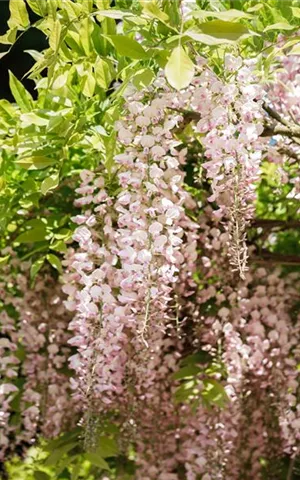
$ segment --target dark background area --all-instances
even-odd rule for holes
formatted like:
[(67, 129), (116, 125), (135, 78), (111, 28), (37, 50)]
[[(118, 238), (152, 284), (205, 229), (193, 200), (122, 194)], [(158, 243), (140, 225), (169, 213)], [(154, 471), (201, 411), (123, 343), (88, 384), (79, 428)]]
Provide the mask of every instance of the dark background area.
[[(41, 51), (48, 47), (48, 43), (46, 37), (43, 33), (35, 28), (31, 28), (24, 33), (20, 32), (18, 34), (18, 39), (11, 49), (9, 53), (0, 59), (0, 99), (4, 98), (10, 101), (13, 101), (9, 86), (9, 79), (8, 70), (12, 71), (15, 76), (20, 80), (28, 91), (32, 94), (33, 98), (36, 98), (36, 94), (34, 88), (35, 86), (33, 81), (23, 77), (28, 72), (35, 62), (30, 54), (26, 53), (25, 50), (34, 50)], [(10, 16), (9, 9), (9, 0), (0, 0), (0, 35), (5, 34), (8, 28), (7, 22)], [(31, 22), (37, 21), (40, 17), (35, 14), (28, 8), (28, 11)], [(10, 46), (6, 45), (0, 44), (0, 53), (8, 50)]]

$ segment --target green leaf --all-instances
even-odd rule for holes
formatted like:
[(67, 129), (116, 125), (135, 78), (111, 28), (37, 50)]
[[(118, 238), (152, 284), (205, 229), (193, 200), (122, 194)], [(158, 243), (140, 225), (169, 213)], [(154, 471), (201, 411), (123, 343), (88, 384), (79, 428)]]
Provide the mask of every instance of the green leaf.
[(165, 69), (166, 76), (169, 83), (174, 89), (180, 90), (187, 87), (190, 83), (193, 78), (195, 69), (193, 63), (186, 53), (182, 46), (178, 46), (173, 50), (167, 63)]
[(103, 142), (105, 146), (105, 154), (106, 152), (105, 159), (105, 166), (109, 174), (111, 174), (111, 171), (114, 164), (114, 155), (116, 143), (116, 133), (114, 130), (109, 137), (103, 137)]
[(190, 364), (190, 365), (183, 367), (177, 372), (175, 372), (172, 376), (173, 379), (175, 380), (179, 380), (181, 379), (195, 376), (201, 372), (201, 369), (195, 365)]
[(117, 456), (119, 452), (117, 444), (115, 440), (105, 436), (99, 438), (98, 446), (96, 452), (96, 453), (100, 455), (100, 457), (105, 458), (110, 457)]
[(35, 471), (34, 474), (34, 479), (37, 480), (49, 480), (51, 478), (48, 474), (44, 472), (39, 470), (40, 471)]
[(53, 450), (50, 454), (45, 460), (44, 464), (45, 466), (49, 466), (56, 465), (60, 460), (63, 456), (65, 454), (69, 452), (74, 448), (78, 446), (78, 442), (73, 442), (65, 445), (60, 446), (58, 449)]
[(54, 450), (59, 449), (63, 446), (74, 442), (82, 432), (82, 428), (80, 427), (75, 427), (74, 429), (64, 434), (59, 437), (49, 441), (48, 442), (45, 447), (46, 450), (51, 452)]
[(39, 242), (45, 240), (47, 233), (46, 229), (41, 227), (37, 227), (29, 230), (19, 235), (15, 240), (15, 242), (20, 243), (32, 243)]
[(221, 12), (213, 11), (197, 10), (190, 12), (190, 16), (197, 18), (199, 18), (214, 17), (224, 21), (230, 21), (237, 20), (243, 18), (253, 18), (253, 16), (248, 13), (248, 14), (240, 10), (233, 9), (229, 9)]
[(56, 160), (48, 158), (49, 157), (42, 156), (36, 155), (38, 156), (26, 157), (25, 157), (16, 161), (15, 163), (28, 170), (36, 170), (43, 169), (47, 167), (56, 163)]
[(81, 466), (80, 462), (78, 460), (78, 463), (73, 467), (71, 476), (71, 480), (77, 480), (79, 476), (80, 472)]
[(205, 388), (204, 389), (201, 393), (202, 396), (204, 400), (210, 404), (212, 403), (217, 405), (222, 408), (227, 403), (229, 399), (227, 394), (222, 384), (215, 380), (210, 378), (208, 379), (204, 379), (203, 382)]
[(58, 186), (59, 182), (59, 174), (57, 173), (55, 173), (44, 179), (41, 185), (41, 193), (44, 195), (46, 195), (49, 191), (54, 189)]
[(108, 464), (101, 456), (96, 453), (87, 453), (83, 456), (85, 456), (86, 460), (90, 461), (92, 464), (98, 467), (106, 470), (110, 470), (110, 468)]
[(21, 110), (26, 112), (31, 110), (33, 104), (31, 95), (27, 91), (22, 84), (14, 75), (10, 70), (9, 72), (9, 85), (13, 96), (16, 102), (20, 108)]
[(288, 23), (280, 22), (272, 25), (267, 26), (263, 31), (265, 32), (273, 30), (292, 30), (299, 27), (296, 26), (298, 25), (291, 25)]
[(42, 267), (44, 263), (45, 259), (45, 257), (42, 257), (38, 259), (31, 265), (30, 272), (30, 278), (33, 279), (34, 279), (37, 274)]
[(51, 244), (49, 248), (52, 250), (62, 253), (66, 253), (67, 251), (67, 247), (64, 241), (60, 240), (56, 240)]
[(238, 41), (242, 37), (247, 34), (249, 34), (247, 27), (240, 23), (228, 22), (221, 20), (213, 20), (200, 24), (200, 29), (202, 33), (209, 35), (216, 38), (234, 41)]
[(60, 273), (62, 273), (62, 267), (60, 259), (55, 255), (53, 254), (48, 254), (47, 257), (47, 259), (52, 266), (54, 268)]
[(0, 257), (0, 267), (5, 266), (7, 264), (10, 257), (10, 255), (7, 255), (3, 257)]
[(193, 379), (185, 382), (180, 385), (180, 387), (176, 389), (174, 397), (175, 403), (178, 403), (185, 402), (195, 397), (195, 390), (197, 386), (197, 382)]
[(180, 362), (182, 366), (185, 366), (193, 364), (193, 365), (198, 364), (205, 364), (212, 361), (212, 357), (208, 352), (201, 350), (184, 358)]
[(23, 0), (10, 0), (9, 3), (10, 17), (8, 23), (9, 27), (11, 28), (18, 27), (19, 29), (23, 29), (27, 27), (30, 23), (29, 18), (26, 7), (25, 1)]
[(113, 44), (116, 49), (118, 54), (121, 56), (129, 57), (135, 59), (142, 59), (147, 58), (147, 54), (143, 47), (136, 41), (127, 36), (119, 35), (109, 35), (111, 36), (106, 36)]
[(59, 240), (60, 240), (64, 239), (65, 241), (71, 238), (73, 233), (74, 232), (70, 229), (66, 228), (63, 228), (56, 233), (55, 233), (54, 237)]

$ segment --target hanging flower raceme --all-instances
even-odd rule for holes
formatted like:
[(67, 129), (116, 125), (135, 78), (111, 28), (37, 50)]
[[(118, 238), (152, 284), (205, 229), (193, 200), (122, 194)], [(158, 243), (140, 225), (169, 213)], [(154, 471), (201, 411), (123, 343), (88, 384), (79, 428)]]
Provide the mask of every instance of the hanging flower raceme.
[(0, 418), (1, 436), (0, 445), (1, 457), (5, 459), (17, 444), (22, 450), (33, 444), (36, 439), (36, 435), (40, 433), (47, 438), (56, 436), (73, 425), (76, 420), (76, 411), (74, 403), (70, 395), (71, 391), (68, 374), (64, 373), (71, 350), (67, 342), (70, 336), (67, 329), (70, 317), (63, 304), (60, 285), (46, 272), (37, 277), (34, 287), (30, 287), (29, 272), (30, 264), (13, 258), (11, 262), (13, 266), (3, 267), (4, 276), (1, 280), (1, 307), (0, 319), (2, 336), (0, 340), (1, 360), (1, 383), (0, 387), (1, 405)]
[[(69, 269), (64, 290), (70, 297), (65, 305), (77, 312), (70, 326), (76, 335), (69, 342), (78, 348), (78, 353), (71, 358), (71, 367), (76, 370), (77, 377), (73, 382), (76, 397), (85, 399), (89, 410), (99, 408), (99, 399), (101, 405), (108, 405), (123, 392), (125, 377), (133, 364), (130, 360), (140, 350), (151, 346), (151, 329), (163, 331), (175, 324), (177, 303), (174, 299), (173, 289), (179, 277), (179, 273), (185, 271), (191, 289), (193, 285), (192, 274), (196, 251), (195, 234), (197, 227), (184, 212), (187, 205), (192, 209), (195, 205), (183, 188), (184, 173), (181, 168), (184, 163), (185, 151), (180, 150), (180, 142), (174, 139), (172, 130), (181, 117), (167, 111), (170, 95), (169, 90), (165, 94), (160, 80), (145, 93), (135, 92), (127, 94), (124, 117), (116, 124), (120, 152), (115, 156), (117, 180), (122, 193), (110, 195), (111, 187), (107, 178), (84, 171), (81, 175), (82, 183), (76, 192), (83, 196), (76, 201), (78, 206), (85, 206), (86, 210), (73, 219), (79, 225), (73, 237), (79, 244), (79, 251), (70, 251), (66, 260)], [(188, 237), (192, 242), (187, 250), (184, 244)], [(155, 98), (150, 97), (157, 91)]]

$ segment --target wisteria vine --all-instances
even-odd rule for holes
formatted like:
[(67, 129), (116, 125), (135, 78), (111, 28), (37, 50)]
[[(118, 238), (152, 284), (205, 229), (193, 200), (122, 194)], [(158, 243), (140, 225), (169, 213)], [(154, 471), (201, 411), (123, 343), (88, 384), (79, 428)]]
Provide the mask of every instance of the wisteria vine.
[[(259, 267), (251, 262), (252, 249), (246, 246), (247, 234), (254, 216), (257, 183), (263, 158), (280, 166), (283, 175), (286, 156), (295, 160), (299, 144), (274, 134), (270, 149), (264, 135), (270, 114), (265, 107), (266, 97), (282, 117), (282, 124), (299, 121), (299, 106), (295, 101), (299, 78), (299, 61), (288, 60), (267, 86), (261, 86), (255, 72), (257, 62), (226, 54), (222, 78), (212, 71), (202, 57), (198, 59), (196, 76), (186, 89), (174, 93), (161, 71), (150, 86), (141, 91), (130, 85), (125, 92), (122, 114), (116, 124), (117, 150), (113, 172), (109, 172), (102, 166), (93, 171), (87, 169), (80, 172), (80, 183), (76, 190), (75, 206), (80, 212), (72, 218), (76, 228), (63, 260), (64, 272), (60, 281), (43, 266), (32, 288), (29, 278), (30, 263), (18, 260), (11, 248), (2, 253), (12, 255), (13, 261), (4, 268), (1, 280), (1, 362), (0, 459), (5, 461), (18, 447), (21, 454), (36, 441), (37, 436), (54, 437), (79, 423), (85, 431), (85, 448), (93, 451), (100, 419), (110, 414), (119, 429), (118, 443), (122, 454), (127, 455), (129, 445), (135, 445), (136, 480), (161, 480), (276, 479), (285, 455), (293, 458), (298, 455), (300, 437), (299, 374), (300, 352), (299, 348), (300, 318), (296, 308), (299, 283), (299, 273), (285, 273), (282, 268)], [(189, 149), (184, 136), (192, 133), (197, 142), (197, 157), (209, 190), (201, 201), (185, 183)], [(296, 185), (290, 196), (298, 195), (298, 177), (295, 173), (291, 182)], [(192, 119), (188, 134), (184, 131), (187, 117)]]

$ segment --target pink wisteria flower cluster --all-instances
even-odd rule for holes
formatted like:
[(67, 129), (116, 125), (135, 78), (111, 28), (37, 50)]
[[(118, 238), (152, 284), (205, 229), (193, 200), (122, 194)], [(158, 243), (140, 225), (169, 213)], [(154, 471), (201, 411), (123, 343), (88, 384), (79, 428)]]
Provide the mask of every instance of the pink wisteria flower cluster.
[[(81, 169), (79, 184), (75, 190), (77, 214), (71, 218), (76, 227), (63, 261), (64, 273), (60, 279), (43, 266), (32, 287), (29, 280), (29, 263), (20, 261), (11, 249), (12, 261), (1, 281), (1, 307), (0, 372), (4, 380), (0, 386), (1, 410), (0, 459), (5, 459), (18, 445), (23, 451), (35, 441), (38, 433), (47, 438), (56, 436), (78, 423), (85, 429), (86, 448), (93, 448), (102, 423), (108, 417), (118, 428), (118, 446), (123, 456), (133, 449), (137, 480), (204, 480), (277, 479), (285, 454), (294, 459), (298, 452), (300, 438), (299, 375), (300, 351), (298, 346), (300, 319), (297, 307), (300, 274), (275, 267), (261, 267), (247, 262), (246, 230), (254, 216), (255, 190), (267, 146), (262, 136), (267, 115), (262, 108), (267, 94), (284, 116), (286, 107), (297, 120), (298, 110), (282, 85), (282, 80), (296, 90), (297, 74), (289, 60), (273, 86), (261, 87), (255, 75), (255, 62), (226, 54), (223, 78), (218, 77), (202, 59), (198, 59), (197, 73), (188, 88), (174, 93), (161, 71), (149, 87), (141, 91), (131, 85), (125, 90), (123, 110), (115, 126), (117, 137), (114, 165), (109, 172), (101, 165), (94, 171)], [(207, 188), (200, 198), (185, 182), (190, 153), (188, 141), (191, 132), (197, 143), (197, 160), (203, 169)], [(269, 158), (269, 162), (276, 162), (282, 146), (281, 142)], [(184, 131), (186, 118), (193, 118), (188, 132)]]
[(0, 341), (0, 369), (2, 380), (0, 387), (1, 406), (0, 411), (0, 459), (4, 460), (8, 454), (18, 447), (20, 452), (24, 451), (36, 441), (37, 435), (41, 433), (46, 438), (54, 437), (76, 424), (76, 410), (71, 394), (69, 378), (65, 371), (71, 350), (67, 342), (70, 337), (68, 330), (70, 316), (63, 303), (61, 287), (50, 274), (46, 272), (37, 278), (34, 290), (30, 288), (29, 262), (20, 262), (9, 247), (4, 253), (10, 253), (13, 257), (11, 264), (3, 268), (1, 278), (1, 307), (0, 322), (2, 335)]

